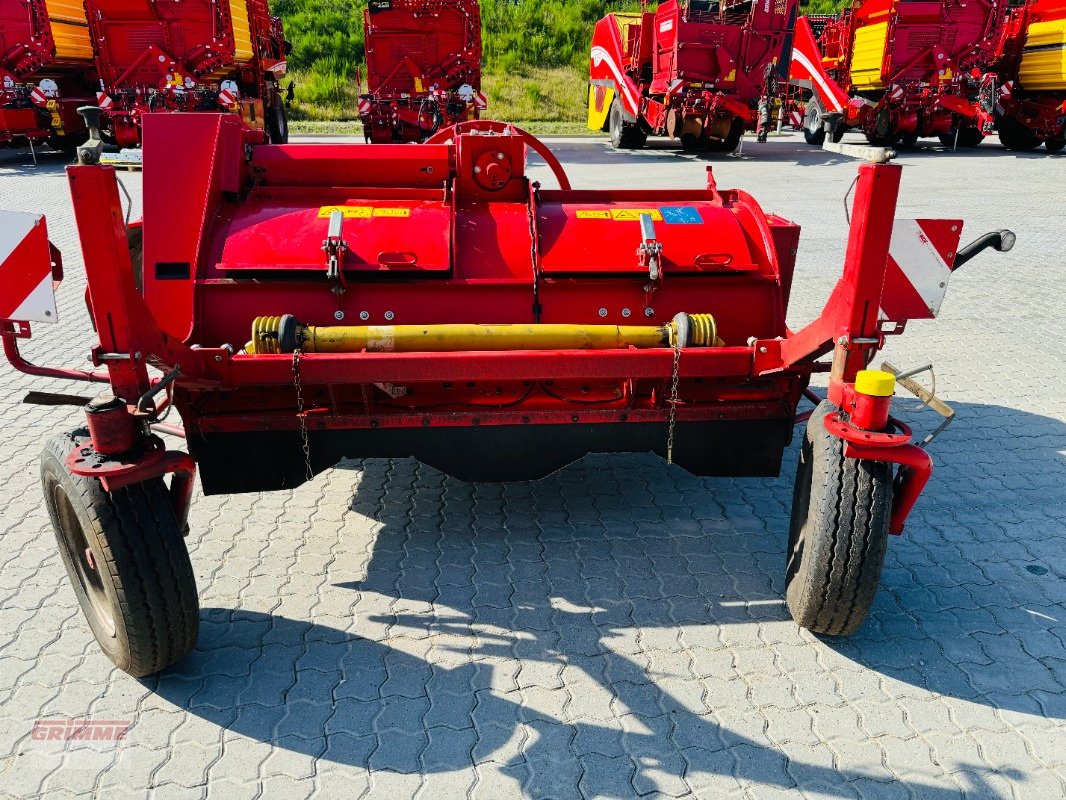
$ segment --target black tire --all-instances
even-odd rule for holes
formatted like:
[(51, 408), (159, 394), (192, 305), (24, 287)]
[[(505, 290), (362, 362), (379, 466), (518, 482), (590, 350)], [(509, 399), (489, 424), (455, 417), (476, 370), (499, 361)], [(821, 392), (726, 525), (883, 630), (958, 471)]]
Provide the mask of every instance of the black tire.
[(270, 109), (266, 123), (267, 129), (271, 144), (288, 144), (289, 134), (287, 115), (284, 104), (279, 95), (275, 100)]
[(1066, 146), (1066, 138), (1049, 138), (1044, 143), (1047, 150), (1052, 153), (1057, 153), (1062, 151)]
[(87, 439), (84, 431), (52, 438), (43, 450), (41, 472), (46, 504), (66, 569), (81, 607), (102, 650), (118, 668), (136, 677), (151, 675), (179, 661), (194, 648), (198, 632), (199, 610), (196, 586), (189, 555), (162, 477), (107, 493), (96, 479), (72, 475), (64, 465), (68, 452)]
[(73, 157), (76, 153), (78, 147), (86, 142), (88, 138), (88, 133), (84, 132), (79, 134), (56, 135), (49, 137), (47, 141), (49, 148), (66, 156)]
[(804, 113), (803, 124), (803, 133), (806, 143), (813, 146), (823, 146), (826, 136), (822, 118), (823, 110), (816, 98), (812, 97), (807, 103)]
[(608, 120), (610, 139), (612, 146), (616, 149), (639, 149), (644, 146), (648, 135), (640, 128), (638, 123), (632, 123), (626, 122), (621, 103), (617, 97), (613, 100), (609, 111)]
[(997, 127), (999, 138), (1003, 147), (1012, 151), (1031, 151), (1041, 143), (1034, 132), (1012, 119), (1005, 117), (999, 120)]
[(858, 629), (871, 606), (879, 584), (887, 542), (893, 491), (891, 466), (882, 462), (862, 461), (843, 457), (843, 441), (825, 431), (824, 416), (836, 408), (824, 400), (811, 416), (801, 450), (793, 500), (786, 569), (786, 599), (791, 615), (800, 626), (821, 634), (846, 636)]
[(985, 137), (976, 127), (970, 126), (964, 126), (957, 130), (957, 140), (956, 137), (956, 130), (953, 129), (944, 134), (940, 134), (938, 138), (944, 147), (953, 148), (957, 145), (958, 148), (973, 148), (979, 146)]

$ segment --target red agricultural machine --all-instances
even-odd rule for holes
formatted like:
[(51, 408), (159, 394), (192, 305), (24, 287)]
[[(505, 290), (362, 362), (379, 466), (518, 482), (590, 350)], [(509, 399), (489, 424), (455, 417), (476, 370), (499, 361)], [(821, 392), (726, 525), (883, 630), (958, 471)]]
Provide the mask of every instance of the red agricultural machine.
[[(847, 635), (859, 626), (876, 592), (888, 535), (898, 534), (931, 472), (930, 456), (890, 414), (894, 375), (866, 368), (888, 335), (902, 332), (908, 320), (935, 317), (953, 270), (988, 246), (1007, 250), (1014, 236), (1002, 230), (959, 250), (960, 220), (893, 220), (902, 167), (872, 163), (859, 166), (843, 273), (818, 319), (793, 332), (785, 323), (800, 227), (764, 210), (745, 192), (718, 188), (709, 169), (703, 190), (575, 190), (550, 150), (514, 126), (484, 121), (465, 122), (414, 148), (363, 144), (261, 145), (233, 114), (146, 115), (143, 222), (127, 226), (113, 167), (96, 164), (101, 148), (91, 140), (68, 173), (98, 344), (92, 350), (93, 372), (30, 365), (18, 351), (33, 322), (55, 320), (53, 289), (62, 272), (40, 215), (8, 214), (0, 225), (0, 337), (11, 365), (29, 374), (99, 383), (106, 391), (94, 399), (37, 394), (38, 402), (85, 404), (86, 426), (48, 442), (41, 462), (45, 499), (71, 580), (98, 641), (117, 665), (140, 676), (178, 661), (194, 645), (198, 621), (196, 587), (183, 537), (196, 471), (206, 494), (292, 489), (346, 457), (413, 457), (466, 480), (532, 480), (592, 452), (653, 452), (698, 475), (776, 476), (797, 422), (808, 420), (796, 482), (786, 579), (788, 605), (799, 624), (821, 633)], [(829, 373), (828, 397), (812, 412), (796, 415), (813, 373)], [(544, 158), (560, 188), (543, 188), (524, 173), (528, 148)], [(189, 452), (168, 449), (159, 433), (185, 436)], [(183, 426), (163, 421), (171, 407), (179, 411)]]
[(480, 10), (477, 0), (370, 0), (364, 15), (368, 92), (359, 96), (358, 109), (366, 141), (377, 143), (424, 141), (439, 130), (467, 120), (476, 119), (488, 105), (481, 88), (481, 33)]
[(202, 111), (234, 112), (251, 128), (265, 131), (271, 142), (287, 142), (288, 126), (279, 80), (285, 75), (287, 49), (279, 19), (271, 17), (265, 0), (84, 0), (101, 86), (97, 101), (105, 113), (105, 135), (122, 148), (140, 145), (142, 119), (154, 113)]
[(982, 132), (988, 134), (996, 130), (1003, 145), (1010, 150), (1031, 150), (1043, 143), (1050, 152), (1060, 152), (1066, 145), (1066, 0), (1035, 0), (1012, 11), (999, 40), (996, 57), (982, 78), (977, 106), (977, 115)]
[(1008, 7), (1003, 0), (856, 0), (837, 22), (825, 25), (817, 41), (805, 20), (798, 21), (790, 79), (814, 92), (806, 110), (805, 133), (808, 143), (821, 144), (825, 137), (822, 117), (828, 112), (840, 118), (833, 134), (838, 138), (849, 128), (860, 129), (872, 145), (912, 145), (921, 137), (938, 137), (947, 145), (969, 147), (978, 145), (984, 136), (977, 124), (974, 102), (977, 97), (980, 74), (992, 58)]
[(608, 132), (615, 149), (641, 148), (649, 135), (665, 135), (680, 140), (683, 148), (734, 152), (745, 130), (757, 130), (763, 142), (785, 91), (798, 0), (758, 3), (733, 0), (664, 0), (653, 13), (645, 1), (642, 13), (610, 13), (595, 26), (591, 47), (588, 128)]
[(48, 143), (56, 148), (70, 150), (85, 139), (85, 125), (75, 109), (94, 99), (96, 77), (84, 10), (80, 0), (0, 0), (0, 146)]

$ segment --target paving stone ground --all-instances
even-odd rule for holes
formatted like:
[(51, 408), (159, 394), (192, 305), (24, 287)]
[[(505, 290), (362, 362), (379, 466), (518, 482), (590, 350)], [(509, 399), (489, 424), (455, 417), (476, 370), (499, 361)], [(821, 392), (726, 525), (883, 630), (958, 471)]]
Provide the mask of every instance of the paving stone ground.
[[(795, 627), (782, 605), (784, 553), (796, 447), (789, 449), (780, 479), (698, 479), (646, 455), (589, 457), (537, 483), (465, 484), (409, 460), (346, 462), (293, 492), (194, 499), (189, 541), (203, 608), (198, 649), (164, 676), (139, 682), (113, 669), (93, 643), (56, 552), (38, 484), (38, 455), (45, 438), (78, 424), (79, 411), (20, 405), (26, 390), (84, 392), (71, 383), (28, 378), (0, 363), (0, 791), (5, 797), (426, 798), (594, 797), (1059, 798), (1066, 792), (1066, 404), (1063, 159), (985, 147), (956, 155), (931, 147), (907, 154), (899, 216), (964, 218), (966, 238), (1004, 226), (1019, 234), (1012, 254), (983, 256), (955, 274), (941, 319), (912, 325), (885, 352), (898, 365), (936, 364), (937, 392), (956, 406), (959, 419), (935, 444), (936, 472), (903, 537), (890, 542), (882, 585), (869, 620), (850, 640), (821, 639)], [(553, 141), (577, 186), (701, 187), (709, 163), (722, 186), (747, 188), (768, 208), (804, 225), (790, 319), (794, 327), (815, 315), (840, 271), (845, 230), (844, 199), (856, 165), (787, 137), (745, 146), (744, 158), (699, 159), (676, 151), (612, 154), (601, 141)], [(44, 212), (67, 263), (58, 328), (40, 326), (25, 351), (39, 361), (82, 367), (92, 339), (82, 304), (81, 260), (62, 169), (53, 156), (33, 170), (23, 154), (0, 154), (0, 207)], [(63, 748), (32, 737), (36, 719), (129, 720), (125, 741)], [(900, 413), (926, 431), (936, 422), (901, 399)], [(139, 205), (140, 175), (120, 176)]]

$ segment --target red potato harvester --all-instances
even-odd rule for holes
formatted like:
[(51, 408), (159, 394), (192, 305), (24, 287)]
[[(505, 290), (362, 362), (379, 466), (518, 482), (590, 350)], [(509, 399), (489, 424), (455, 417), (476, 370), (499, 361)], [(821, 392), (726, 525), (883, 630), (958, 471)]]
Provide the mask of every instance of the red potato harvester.
[(251, 128), (264, 132), (274, 144), (288, 141), (288, 123), (279, 81), (285, 76), (287, 47), (280, 18), (271, 17), (265, 0), (84, 0), (102, 90), (97, 93), (98, 104), (104, 113), (105, 135), (120, 147), (137, 147), (141, 142), (141, 121), (149, 114), (200, 111), (233, 112)]
[(937, 137), (947, 146), (972, 147), (982, 142), (975, 105), (982, 71), (992, 58), (1008, 7), (1002, 0), (855, 0), (836, 22), (823, 23), (817, 41), (805, 17), (798, 20), (789, 80), (814, 92), (806, 107), (804, 130), (809, 144), (820, 145), (825, 137), (822, 116), (832, 114), (840, 120), (833, 133), (837, 141), (848, 127), (862, 131), (873, 146), (890, 146), (898, 142), (912, 147), (920, 137)]
[(679, 139), (684, 149), (734, 152), (746, 130), (758, 130), (758, 141), (765, 141), (775, 115), (775, 108), (788, 103), (786, 88), (793, 33), (799, 0), (756, 3), (733, 0), (664, 0), (651, 12), (645, 0), (639, 13), (610, 13), (595, 25), (590, 53), (588, 129), (608, 132), (615, 149), (643, 148), (649, 134)]
[(439, 130), (470, 119), (476, 119), (487, 106), (486, 96), (481, 90), (481, 33), (480, 10), (477, 0), (371, 0), (364, 12), (364, 34), (367, 69), (368, 93), (359, 96), (358, 109), (366, 141), (377, 143), (424, 141)]
[[(776, 476), (793, 431), (812, 372), (829, 373), (829, 397), (809, 413), (796, 484), (787, 569), (787, 603), (799, 625), (840, 636), (856, 630), (873, 599), (889, 532), (898, 534), (931, 472), (930, 456), (890, 414), (893, 374), (866, 368), (888, 335), (937, 314), (951, 271), (986, 247), (1009, 248), (1010, 232), (992, 233), (959, 252), (959, 220), (893, 220), (902, 167), (870, 163), (859, 165), (844, 269), (820, 317), (794, 332), (784, 324), (800, 228), (765, 211), (744, 191), (718, 189), (708, 169), (705, 189), (575, 190), (545, 145), (513, 126), (476, 120), (442, 132), (423, 145), (253, 145), (250, 132), (231, 115), (189, 114), (145, 118), (143, 251), (131, 247), (113, 167), (95, 164), (100, 149), (91, 142), (67, 171), (86, 268), (90, 312), (99, 336), (91, 373), (31, 365), (18, 352), (32, 322), (55, 320), (53, 287), (62, 275), (41, 216), (5, 215), (0, 314), (5, 354), (21, 372), (109, 384), (97, 399), (36, 395), (38, 402), (86, 402), (86, 427), (48, 442), (42, 464), (45, 500), (81, 604), (104, 650), (123, 669), (139, 676), (163, 669), (193, 648), (197, 625), (196, 589), (183, 536), (196, 471), (207, 494), (294, 488), (344, 457), (413, 457), (466, 480), (537, 479), (591, 452), (655, 452), (698, 476)], [(524, 174), (527, 147), (546, 160), (560, 188), (544, 188)], [(160, 431), (187, 436), (188, 453), (165, 448)], [(170, 406), (178, 408), (184, 428), (163, 421)], [(855, 569), (830, 569), (838, 558), (852, 559)], [(143, 592), (122, 593), (147, 575)]]
[(983, 133), (989, 134), (996, 130), (1003, 146), (1011, 150), (1024, 151), (1033, 150), (1042, 143), (1049, 152), (1058, 153), (1066, 146), (1066, 0), (1031, 0), (1023, 6), (1012, 9), (997, 45), (996, 55), (988, 71), (982, 78), (976, 112)]
[(84, 8), (80, 0), (0, 0), (0, 146), (23, 146), (46, 142), (55, 147), (73, 152), (74, 147), (85, 140), (86, 127), (76, 110), (94, 97), (96, 77)]

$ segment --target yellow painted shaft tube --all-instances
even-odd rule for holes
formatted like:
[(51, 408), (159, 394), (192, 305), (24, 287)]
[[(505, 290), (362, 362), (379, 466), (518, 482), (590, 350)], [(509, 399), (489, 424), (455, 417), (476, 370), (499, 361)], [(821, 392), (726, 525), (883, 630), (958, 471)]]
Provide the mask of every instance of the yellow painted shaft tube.
[(434, 325), (354, 326), (305, 327), (303, 339), (305, 352), (329, 353), (366, 351), (377, 352), (432, 352), (488, 350), (613, 349), (631, 346), (645, 348), (668, 345), (668, 331), (661, 327), (639, 326), (549, 324), (441, 324)]
[[(579, 349), (604, 350), (613, 349), (671, 347), (678, 337), (678, 324), (676, 320), (661, 326), (623, 326), (599, 324), (454, 324), (355, 326), (312, 326), (300, 324), (291, 316), (279, 317), (256, 317), (247, 351), (256, 354), (287, 353), (298, 347), (308, 353), (385, 352), (438, 352)], [(687, 344), (699, 346), (720, 346), (713, 318), (709, 314), (680, 315), (688, 320)]]

